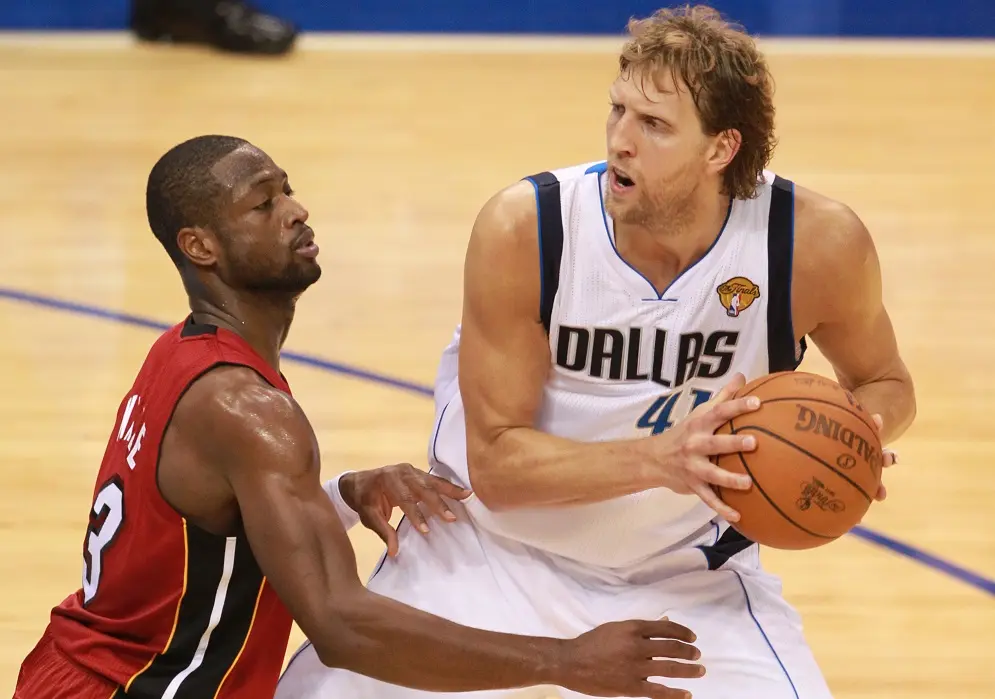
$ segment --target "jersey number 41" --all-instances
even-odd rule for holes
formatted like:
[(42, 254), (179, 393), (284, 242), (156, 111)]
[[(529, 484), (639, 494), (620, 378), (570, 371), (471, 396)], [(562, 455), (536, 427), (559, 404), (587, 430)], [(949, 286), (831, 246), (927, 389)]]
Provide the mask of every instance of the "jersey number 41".
[[(692, 389), (688, 391), (682, 390), (660, 396), (655, 400), (637, 421), (636, 427), (640, 429), (651, 429), (653, 435), (660, 434), (674, 425), (681, 417), (685, 416), (712, 397), (713, 392), (701, 389)], [(681, 399), (689, 394), (690, 405), (686, 410), (680, 409), (675, 418), (675, 407), (679, 403), (686, 403)]]

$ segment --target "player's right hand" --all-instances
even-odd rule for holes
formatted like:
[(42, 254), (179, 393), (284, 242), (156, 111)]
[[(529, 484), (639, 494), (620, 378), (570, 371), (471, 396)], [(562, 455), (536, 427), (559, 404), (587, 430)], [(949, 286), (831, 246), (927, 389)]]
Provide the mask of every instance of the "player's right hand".
[(747, 490), (752, 484), (748, 476), (723, 470), (710, 460), (711, 456), (752, 450), (756, 448), (756, 438), (751, 435), (714, 434), (717, 429), (729, 420), (754, 411), (760, 407), (760, 399), (754, 396), (733, 398), (736, 392), (745, 385), (746, 379), (740, 372), (711, 399), (698, 407), (667, 431), (651, 440), (658, 440), (664, 445), (662, 463), (662, 486), (683, 494), (695, 494), (728, 522), (739, 521), (739, 513), (721, 500), (711, 486), (741, 490)]
[(700, 657), (700, 651), (692, 644), (697, 638), (690, 629), (665, 619), (657, 621), (628, 621), (607, 623), (564, 643), (565, 649), (560, 668), (562, 677), (557, 681), (557, 685), (588, 695), (602, 697), (648, 697), (654, 699), (690, 699), (689, 692), (649, 681), (649, 677), (696, 678), (706, 674), (703, 665), (692, 662)]

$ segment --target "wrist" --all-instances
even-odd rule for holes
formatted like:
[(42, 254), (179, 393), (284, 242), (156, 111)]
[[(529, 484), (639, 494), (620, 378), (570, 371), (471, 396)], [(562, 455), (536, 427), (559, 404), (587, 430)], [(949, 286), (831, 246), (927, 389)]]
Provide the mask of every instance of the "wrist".
[(539, 664), (537, 669), (539, 681), (544, 684), (566, 687), (570, 685), (569, 653), (573, 641), (569, 639), (561, 639), (551, 638), (547, 640), (535, 655)]
[(634, 440), (627, 444), (628, 458), (629, 465), (625, 470), (633, 480), (632, 487), (634, 493), (661, 487), (667, 482), (664, 473), (671, 459), (671, 437), (665, 433), (656, 436)]
[(360, 519), (354, 505), (356, 471), (346, 471), (323, 484), (323, 488), (334, 506), (341, 521), (347, 531), (359, 523)]

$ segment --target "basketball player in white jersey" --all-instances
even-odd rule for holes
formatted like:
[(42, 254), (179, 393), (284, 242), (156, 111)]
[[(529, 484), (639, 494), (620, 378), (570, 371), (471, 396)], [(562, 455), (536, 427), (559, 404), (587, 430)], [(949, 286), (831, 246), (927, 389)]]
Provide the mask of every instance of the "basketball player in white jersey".
[[(779, 580), (761, 568), (757, 546), (729, 527), (738, 515), (718, 499), (710, 486), (749, 488), (749, 478), (722, 471), (708, 461), (714, 407), (725, 403), (744, 380), (798, 367), (810, 338), (832, 364), (838, 380), (874, 413), (885, 444), (900, 436), (915, 417), (914, 391), (883, 303), (878, 259), (869, 233), (851, 209), (766, 170), (773, 147), (772, 79), (753, 41), (706, 7), (634, 21), (610, 94), (606, 161), (543, 172), (496, 194), (478, 214), (466, 255), (463, 321), (441, 361), (436, 384), (436, 426), (428, 447), (432, 470), (475, 491), (457, 510), (459, 519), (422, 535), (407, 521), (400, 527), (400, 556), (384, 558), (367, 585), (376, 592), (468, 625), (509, 632), (568, 637), (612, 619), (668, 617), (694, 629), (706, 673), (702, 678), (651, 680), (690, 691), (695, 699), (825, 699), (832, 696), (804, 638), (799, 616), (783, 599)], [(323, 667), (306, 643), (282, 677), (277, 699), (407, 699), (429, 695)], [(486, 692), (469, 695), (479, 699), (518, 696), (580, 696), (566, 689), (528, 693)], [(750, 449), (749, 436), (728, 449)]]

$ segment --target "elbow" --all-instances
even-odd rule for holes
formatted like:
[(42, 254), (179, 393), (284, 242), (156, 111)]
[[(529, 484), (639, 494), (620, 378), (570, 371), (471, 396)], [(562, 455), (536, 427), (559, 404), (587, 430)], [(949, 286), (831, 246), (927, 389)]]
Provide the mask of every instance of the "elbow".
[(338, 646), (338, 643), (320, 642), (313, 639), (308, 639), (314, 648), (317, 656), (322, 665), (329, 668), (348, 669), (348, 663), (344, 661), (343, 654)]
[(506, 511), (513, 508), (515, 503), (509, 496), (509, 489), (501, 481), (493, 449), (484, 448), (468, 451), (468, 469), (470, 480), (470, 485), (477, 500), (490, 510), (494, 512)]
[(911, 376), (907, 374), (905, 378), (906, 399), (907, 403), (906, 427), (911, 426), (917, 415), (917, 403), (914, 385)]
[(365, 594), (361, 592), (355, 595), (337, 595), (330, 608), (320, 614), (320, 627), (312, 633), (308, 634), (308, 640), (312, 645), (319, 660), (325, 667), (355, 670), (357, 661), (364, 654), (361, 629), (363, 625), (364, 611), (368, 606), (365, 602)]

